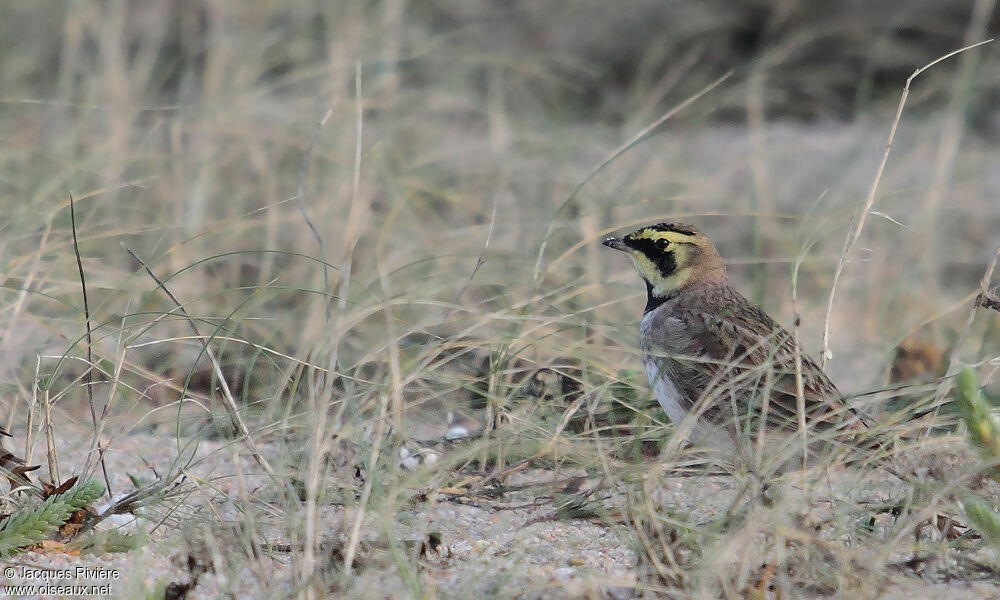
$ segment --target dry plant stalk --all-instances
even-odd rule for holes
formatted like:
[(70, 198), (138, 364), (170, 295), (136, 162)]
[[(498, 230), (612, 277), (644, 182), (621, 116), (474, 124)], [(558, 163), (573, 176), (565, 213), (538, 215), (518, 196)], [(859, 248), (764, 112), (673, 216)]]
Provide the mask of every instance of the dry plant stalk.
[[(319, 546), (318, 507), (320, 480), (329, 438), (327, 431), (329, 400), (332, 396), (332, 383), (338, 376), (339, 348), (350, 283), (353, 254), (360, 232), (369, 213), (368, 203), (360, 196), (360, 178), (363, 143), (363, 121), (364, 107), (362, 93), (361, 64), (359, 60), (355, 65), (355, 115), (356, 135), (352, 190), (342, 253), (342, 260), (337, 290), (337, 308), (331, 343), (330, 374), (326, 379), (323, 396), (327, 402), (317, 406), (315, 392), (310, 394), (310, 404), (316, 415), (310, 435), (310, 454), (307, 466), (303, 555), (299, 571), (303, 586), (299, 596), (308, 600), (315, 599), (318, 590), (311, 580), (316, 570)], [(360, 540), (361, 526), (365, 516), (365, 505), (371, 492), (371, 483), (369, 479), (362, 493), (344, 552), (344, 571), (350, 572)], [(339, 427), (348, 401), (344, 397), (335, 418), (335, 427)], [(377, 461), (382, 432), (376, 431), (376, 446), (373, 450), (373, 461)], [(380, 408), (379, 428), (382, 428), (387, 405), (387, 399)], [(349, 520), (345, 510), (344, 527)]]
[(42, 394), (42, 399), (43, 425), (45, 432), (45, 436), (47, 447), (47, 456), (50, 476), (55, 483), (61, 482), (58, 463), (58, 456), (55, 445), (53, 423), (52, 425), (51, 404), (49, 394), (49, 389), (46, 388)]
[[(355, 63), (356, 138), (351, 202), (348, 217), (348, 230), (344, 253), (344, 261), (341, 269), (341, 285), (338, 291), (338, 315), (342, 316), (346, 309), (346, 292), (349, 282), (354, 249), (358, 238), (358, 234), (369, 211), (368, 202), (361, 202), (360, 189), (360, 177), (363, 142), (363, 104), (361, 70), (361, 61)], [(347, 547), (344, 553), (344, 572), (350, 572), (360, 539), (361, 527), (365, 516), (366, 504), (371, 492), (371, 479), (369, 478), (363, 491)], [(380, 413), (376, 440), (372, 455), (373, 465), (377, 460), (381, 442), (386, 406), (384, 401)]]
[[(84, 311), (87, 349), (86, 348), (87, 360), (86, 382), (88, 402), (94, 428), (94, 437), (91, 448), (97, 452), (105, 482), (107, 495), (111, 498), (113, 494), (104, 456), (105, 450), (100, 438), (102, 427), (107, 415), (107, 403), (102, 411), (99, 424), (94, 403), (93, 392), (94, 382), (93, 373), (94, 369), (92, 329), (90, 312), (85, 273), (79, 248), (75, 215), (75, 203), (72, 193), (69, 194), (69, 201), (74, 255), (76, 259), (80, 279)], [(54, 475), (54, 483), (58, 483), (62, 480)]]
[(978, 43), (966, 46), (940, 57), (917, 69), (907, 79), (893, 119), (885, 149), (874, 179), (861, 210), (856, 216), (847, 236), (835, 270), (825, 314), (820, 362), (820, 368), (824, 370), (827, 360), (831, 357), (830, 346), (830, 321), (836, 290), (850, 254), (862, 231), (875, 200), (877, 190), (886, 166), (895, 136), (910, 89), (911, 84), (917, 76), (939, 63), (961, 53), (992, 41), (990, 39)]

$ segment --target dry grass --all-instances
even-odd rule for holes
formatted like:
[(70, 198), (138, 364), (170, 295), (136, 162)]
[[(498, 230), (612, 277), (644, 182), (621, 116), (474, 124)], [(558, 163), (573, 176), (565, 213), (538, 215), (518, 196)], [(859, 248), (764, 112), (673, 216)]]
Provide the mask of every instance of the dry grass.
[[(874, 102), (852, 122), (789, 122), (771, 116), (841, 113), (840, 102), (802, 64), (824, 37), (810, 26), (774, 25), (788, 36), (635, 145), (647, 126), (727, 71), (691, 42), (716, 30), (711, 11), (668, 39), (677, 59), (649, 60), (629, 86), (586, 91), (587, 74), (609, 68), (581, 49), (569, 58), (551, 48), (532, 52), (512, 22), (539, 9), (523, 7), (501, 19), (484, 5), (445, 15), (393, 0), (378, 5), (305, 3), (271, 11), (228, 3), (45, 6), (1, 11), (0, 34), (35, 48), (34, 27), (58, 33), (57, 50), (10, 52), (0, 59), (0, 200), (2, 204), (0, 350), (7, 448), (42, 467), (40, 479), (103, 478), (96, 452), (102, 447), (113, 493), (142, 490), (138, 523), (119, 547), (105, 530), (84, 539), (101, 560), (134, 562), (116, 595), (163, 597), (168, 581), (191, 583), (189, 598), (259, 589), (260, 597), (467, 597), (470, 586), (484, 597), (876, 597), (943, 584), (944, 593), (1000, 587), (994, 544), (966, 531), (962, 505), (1000, 502), (990, 465), (956, 435), (949, 380), (934, 372), (893, 399), (884, 394), (894, 347), (915, 332), (958, 365), (973, 364), (992, 394), (1000, 353), (996, 313), (981, 308), (966, 320), (1000, 240), (995, 146), (957, 120), (996, 90), (969, 90), (969, 72), (994, 73), (998, 54), (991, 44), (963, 54), (961, 79), (947, 62), (914, 82), (907, 110), (897, 115), (891, 156), (878, 167), (893, 115)], [(697, 457), (675, 442), (638, 369), (636, 324), (644, 298), (637, 277), (597, 242), (611, 231), (668, 218), (696, 222), (715, 239), (738, 285), (788, 325), (810, 351), (831, 350), (827, 370), (896, 444), (888, 464), (835, 468), (808, 476), (753, 476), (738, 467), (720, 475), (689, 465)], [(70, 192), (93, 332), (88, 343), (70, 220)], [(538, 39), (563, 39), (555, 7)], [(459, 422), (473, 430), (470, 440), (445, 439)], [(614, 147), (626, 150), (596, 172)], [(831, 68), (831, 82), (855, 75)], [(895, 72), (890, 60), (870, 74)], [(942, 134), (955, 148), (939, 152)]]

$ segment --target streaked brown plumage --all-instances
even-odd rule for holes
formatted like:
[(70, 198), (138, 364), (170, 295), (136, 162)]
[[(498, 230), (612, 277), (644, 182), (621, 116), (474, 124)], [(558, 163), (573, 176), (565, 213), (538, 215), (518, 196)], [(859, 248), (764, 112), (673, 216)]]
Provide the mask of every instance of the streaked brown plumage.
[(640, 342), (647, 374), (656, 397), (673, 422), (680, 423), (693, 409), (698, 414), (691, 431), (691, 440), (718, 447), (741, 447), (740, 440), (753, 439), (762, 434), (758, 424), (763, 421), (769, 436), (774, 431), (788, 439), (789, 433), (800, 430), (796, 373), (796, 354), (800, 359), (805, 424), (809, 432), (856, 432), (864, 428), (857, 416), (845, 403), (837, 388), (816, 363), (801, 351), (797, 353), (794, 337), (729, 283), (724, 263), (711, 241), (693, 226), (676, 223), (663, 223), (639, 229), (621, 239), (609, 238), (603, 244), (627, 253), (647, 285), (647, 304), (640, 327)]

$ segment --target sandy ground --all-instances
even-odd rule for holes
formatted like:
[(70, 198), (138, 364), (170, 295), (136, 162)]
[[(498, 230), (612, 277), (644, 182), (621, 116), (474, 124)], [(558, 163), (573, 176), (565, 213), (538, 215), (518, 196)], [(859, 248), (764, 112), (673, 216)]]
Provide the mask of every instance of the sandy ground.
[[(449, 496), (446, 492), (403, 506), (391, 520), (379, 515), (367, 515), (358, 556), (358, 574), (347, 583), (331, 584), (331, 597), (370, 598), (409, 598), (419, 588), (425, 597), (460, 598), (628, 598), (640, 596), (637, 566), (639, 549), (630, 525), (617, 517), (556, 520), (544, 484), (568, 474), (532, 469), (514, 475), (506, 483), (512, 487), (530, 483), (538, 487), (491, 498)], [(294, 594), (295, 541), (287, 536), (289, 522), (280, 512), (278, 496), (253, 462), (231, 445), (202, 441), (185, 479), (187, 492), (176, 512), (167, 512), (168, 500), (140, 512), (142, 519), (116, 518), (101, 525), (140, 534), (145, 541), (125, 552), (78, 553), (57, 546), (21, 553), (5, 563), (5, 593), (18, 597), (71, 597), (29, 593), (12, 585), (90, 585), (91, 596), (125, 598), (145, 596), (149, 590), (171, 584), (175, 592), (192, 581), (192, 569), (198, 573), (196, 584), (188, 592), (187, 598), (266, 598)], [(686, 516), (690, 523), (709, 522), (731, 503), (739, 486), (731, 476), (676, 477), (665, 474), (654, 483), (655, 498), (666, 514)], [(923, 577), (891, 570), (872, 580), (880, 587), (873, 597), (955, 599), (1000, 597), (1000, 570), (971, 580), (945, 580), (941, 569), (929, 569)], [(130, 485), (123, 474), (167, 473), (176, 454), (175, 439), (137, 434), (120, 442), (107, 464), (117, 491), (126, 491)], [(810, 505), (819, 514), (838, 504), (906, 495), (899, 482), (886, 475), (869, 474), (867, 481), (857, 481), (857, 473), (847, 470), (831, 474)], [(324, 550), (330, 557), (339, 557), (343, 508), (328, 504), (322, 510)], [(408, 574), (398, 569), (383, 535), (393, 536), (402, 551), (421, 557), (406, 564), (419, 565), (419, 572)], [(251, 535), (239, 508), (249, 496), (275, 511), (260, 511)], [(740, 549), (719, 548), (717, 561), (738, 570)], [(611, 513), (623, 504), (622, 496), (611, 488), (598, 495)], [(87, 446), (87, 439), (63, 449), (63, 462), (70, 463)], [(259, 557), (253, 560), (243, 551), (248, 539), (257, 539)], [(753, 513), (746, 518), (763, 524), (778, 517), (771, 513)], [(712, 597), (696, 587), (685, 594), (673, 593), (666, 597)], [(904, 552), (897, 557), (880, 556), (879, 561), (898, 562), (909, 556)], [(782, 493), (790, 498), (799, 492), (792, 482)], [(433, 534), (433, 547), (417, 550)]]

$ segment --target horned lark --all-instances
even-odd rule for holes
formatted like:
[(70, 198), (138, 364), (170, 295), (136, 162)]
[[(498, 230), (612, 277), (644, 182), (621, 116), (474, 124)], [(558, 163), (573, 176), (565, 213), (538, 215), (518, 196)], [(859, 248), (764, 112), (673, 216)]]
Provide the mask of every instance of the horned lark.
[(710, 240), (695, 227), (678, 223), (663, 223), (641, 228), (621, 238), (608, 238), (603, 245), (627, 253), (647, 287), (647, 302), (640, 326), (640, 342), (645, 370), (656, 399), (672, 420), (691, 442), (724, 451), (758, 449), (752, 456), (762, 457), (762, 448), (772, 448), (773, 440), (784, 439), (785, 460), (795, 457), (794, 442), (803, 431), (827, 440), (842, 438), (841, 432), (855, 433), (864, 429), (856, 414), (846, 405), (836, 387), (815, 362), (798, 349), (792, 336), (730, 284), (722, 258)]

